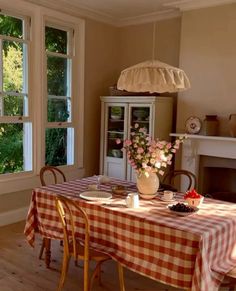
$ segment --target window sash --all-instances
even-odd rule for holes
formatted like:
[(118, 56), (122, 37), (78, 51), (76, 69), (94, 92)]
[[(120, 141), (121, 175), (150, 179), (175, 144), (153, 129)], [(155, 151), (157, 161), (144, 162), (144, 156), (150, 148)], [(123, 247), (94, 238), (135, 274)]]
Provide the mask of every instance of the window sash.
[[(72, 102), (73, 100), (71, 92), (72, 92), (73, 81), (72, 72), (73, 60), (72, 53), (73, 49), (72, 44), (73, 44), (72, 40), (72, 36), (71, 29), (66, 29), (56, 25), (46, 22), (44, 28), (44, 37), (45, 35), (45, 27), (52, 27), (56, 29), (61, 29), (68, 32), (67, 43), (67, 53), (64, 54), (62, 53), (47, 51), (45, 45), (45, 41), (44, 39), (45, 59), (45, 63), (46, 89), (45, 98), (46, 102), (45, 107), (45, 133), (47, 129), (59, 129), (63, 128), (67, 129), (66, 152), (66, 166), (75, 165), (75, 136), (76, 128), (73, 122), (73, 106)], [(57, 95), (53, 94), (48, 94), (48, 81), (47, 77), (48, 63), (48, 57), (53, 57), (67, 60), (67, 64), (65, 74), (66, 72), (66, 85), (67, 87), (66, 92), (66, 96)], [(67, 101), (67, 105), (68, 105), (67, 109), (69, 112), (69, 116), (67, 121), (48, 121), (48, 101), (54, 99), (63, 100)], [(45, 152), (46, 150), (46, 139), (45, 141)], [(45, 156), (46, 159), (46, 153)]]
[[(72, 53), (74, 52), (73, 29), (70, 28), (65, 26), (62, 26), (52, 22), (46, 21), (44, 27), (44, 38), (45, 36), (45, 28), (47, 27), (51, 27), (57, 29), (66, 31), (68, 33), (67, 42), (67, 54), (60, 53), (56, 52), (47, 51), (45, 45), (45, 39), (44, 39), (45, 61), (45, 68), (46, 68), (45, 72), (47, 72), (47, 61), (48, 57), (56, 57), (63, 58), (68, 60), (67, 64), (67, 72), (66, 70), (67, 76), (66, 75), (67, 85), (67, 92), (66, 96), (55, 95), (53, 94), (48, 94), (48, 89), (46, 89), (47, 94), (45, 107), (46, 109), (46, 127), (49, 128), (53, 128), (54, 126), (61, 127), (67, 127), (67, 128), (71, 127), (75, 128), (73, 120), (73, 99), (72, 94), (73, 78), (72, 74), (73, 74), (72, 70), (73, 64), (73, 55)], [(49, 123), (47, 113), (48, 115), (48, 100), (54, 100), (52, 99), (57, 99), (62, 100), (69, 101), (69, 106), (68, 104), (69, 112), (69, 117), (67, 121), (59, 122), (61, 121), (54, 121), (50, 122)], [(47, 79), (47, 73), (46, 75), (46, 81)]]
[[(7, 176), (12, 175), (17, 176), (21, 173), (28, 172), (33, 170), (33, 134), (32, 121), (29, 115), (30, 111), (30, 97), (28, 93), (28, 86), (29, 82), (28, 77), (29, 64), (30, 42), (29, 38), (30, 34), (30, 18), (26, 17), (18, 17), (11, 14), (7, 13), (0, 13), (2, 14), (17, 18), (22, 20), (23, 32), (22, 38), (14, 37), (0, 34), (0, 76), (0, 101), (3, 102), (3, 98), (9, 96), (22, 98), (22, 114), (14, 115), (2, 115), (2, 111), (0, 114), (0, 124), (23, 124), (23, 137), (22, 141), (23, 151), (22, 156), (23, 166), (23, 170), (19, 172), (15, 172), (3, 174), (1, 174), (1, 177), (7, 175)], [(11, 91), (3, 90), (3, 42), (14, 42), (22, 45), (22, 88), (21, 92), (15, 91)], [(11, 111), (11, 102), (10, 104), (10, 113)]]

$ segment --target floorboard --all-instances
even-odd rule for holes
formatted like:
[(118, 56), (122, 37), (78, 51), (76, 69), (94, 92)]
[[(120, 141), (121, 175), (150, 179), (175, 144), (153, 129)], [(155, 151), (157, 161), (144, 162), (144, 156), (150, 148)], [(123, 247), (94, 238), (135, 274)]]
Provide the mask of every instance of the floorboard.
[[(52, 254), (53, 258), (50, 269), (45, 268), (44, 261), (38, 259), (38, 256), (41, 243), (41, 237), (36, 238), (35, 248), (31, 248), (26, 241), (23, 233), (24, 225), (24, 221), (0, 228), (0, 291), (55, 291), (59, 280), (62, 255), (62, 248), (60, 245), (59, 241), (52, 241)], [(125, 281), (126, 291), (182, 291), (182, 290), (165, 285), (125, 269)], [(93, 287), (93, 291), (119, 291), (117, 266), (115, 262), (109, 261), (104, 264), (102, 268), (102, 286), (99, 286), (96, 280)], [(73, 291), (82, 290), (82, 266), (75, 266), (71, 260), (68, 274), (65, 285), (64, 291)]]

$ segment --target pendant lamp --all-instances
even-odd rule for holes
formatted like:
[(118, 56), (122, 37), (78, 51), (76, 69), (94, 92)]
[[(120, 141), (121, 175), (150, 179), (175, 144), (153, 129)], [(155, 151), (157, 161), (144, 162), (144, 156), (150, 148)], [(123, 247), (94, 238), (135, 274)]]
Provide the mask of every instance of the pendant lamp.
[(184, 71), (176, 67), (171, 66), (167, 64), (154, 59), (155, 47), (155, 24), (154, 22), (153, 31), (153, 59), (143, 62), (137, 64), (133, 66), (127, 68), (122, 71), (118, 80), (117, 85), (118, 90), (124, 90), (132, 92), (138, 92), (161, 93), (168, 92), (170, 93), (182, 91), (186, 90), (190, 88), (190, 82), (187, 76)]

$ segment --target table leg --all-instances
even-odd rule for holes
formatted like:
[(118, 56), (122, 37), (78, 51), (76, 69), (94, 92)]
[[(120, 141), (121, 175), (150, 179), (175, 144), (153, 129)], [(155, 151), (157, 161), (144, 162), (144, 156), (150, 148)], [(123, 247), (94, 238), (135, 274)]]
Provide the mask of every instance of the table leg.
[(50, 267), (51, 257), (51, 239), (47, 238), (44, 238), (45, 244), (45, 264), (48, 269)]

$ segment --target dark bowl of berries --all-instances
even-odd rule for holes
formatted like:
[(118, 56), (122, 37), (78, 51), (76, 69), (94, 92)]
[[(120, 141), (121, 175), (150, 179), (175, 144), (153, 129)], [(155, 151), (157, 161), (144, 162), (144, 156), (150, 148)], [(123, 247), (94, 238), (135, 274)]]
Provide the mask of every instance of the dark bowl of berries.
[(177, 215), (184, 216), (190, 215), (196, 213), (199, 209), (197, 207), (191, 206), (186, 203), (181, 203), (179, 202), (175, 204), (169, 204), (167, 207), (170, 211), (177, 214)]

